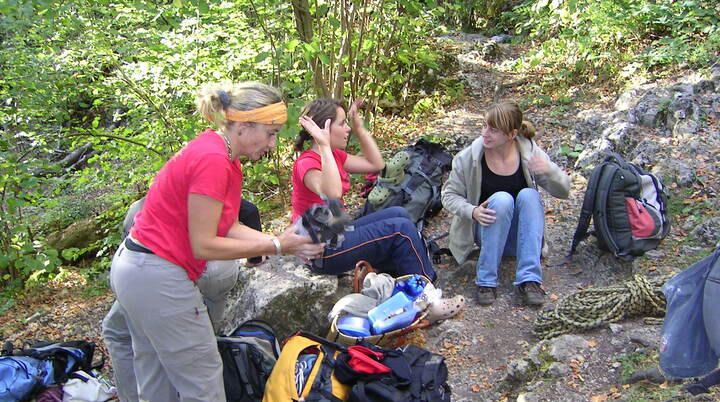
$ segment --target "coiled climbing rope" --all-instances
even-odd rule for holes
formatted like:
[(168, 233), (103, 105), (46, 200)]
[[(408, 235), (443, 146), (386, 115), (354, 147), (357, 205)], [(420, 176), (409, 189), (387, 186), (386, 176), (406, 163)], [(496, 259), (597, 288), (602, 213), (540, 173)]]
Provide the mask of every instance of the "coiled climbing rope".
[(634, 275), (632, 280), (622, 284), (606, 287), (579, 291), (559, 300), (554, 310), (539, 312), (534, 328), (535, 335), (542, 340), (565, 334), (585, 331), (606, 325), (633, 316), (656, 317), (663, 317), (666, 310), (666, 302), (661, 287), (668, 280), (667, 276), (657, 277), (649, 280), (640, 275)]

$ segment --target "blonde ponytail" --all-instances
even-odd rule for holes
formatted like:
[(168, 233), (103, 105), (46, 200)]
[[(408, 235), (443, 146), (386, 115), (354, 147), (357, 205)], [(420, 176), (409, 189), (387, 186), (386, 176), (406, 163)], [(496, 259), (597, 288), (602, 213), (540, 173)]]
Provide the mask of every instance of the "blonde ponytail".
[(536, 128), (531, 122), (523, 120), (521, 124), (521, 129), (520, 127), (519, 133), (528, 139), (533, 139), (536, 135)]

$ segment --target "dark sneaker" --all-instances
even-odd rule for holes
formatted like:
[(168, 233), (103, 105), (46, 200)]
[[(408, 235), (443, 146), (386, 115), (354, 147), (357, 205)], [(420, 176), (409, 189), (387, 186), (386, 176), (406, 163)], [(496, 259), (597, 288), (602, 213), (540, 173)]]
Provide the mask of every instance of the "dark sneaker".
[(483, 305), (489, 305), (493, 304), (497, 296), (497, 289), (492, 287), (478, 286), (477, 299), (478, 304)]
[(544, 299), (545, 292), (540, 286), (539, 282), (528, 281), (530, 282), (525, 282), (519, 285), (519, 290), (522, 296), (524, 301), (527, 305), (534, 306), (539, 306), (544, 304)]

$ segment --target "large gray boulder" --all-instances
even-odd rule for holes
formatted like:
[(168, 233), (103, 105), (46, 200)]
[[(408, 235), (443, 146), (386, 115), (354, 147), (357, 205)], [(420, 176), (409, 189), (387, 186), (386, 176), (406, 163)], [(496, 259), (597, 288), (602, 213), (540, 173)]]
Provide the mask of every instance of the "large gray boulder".
[(301, 329), (324, 336), (329, 326), (327, 315), (337, 300), (351, 291), (348, 281), (339, 281), (336, 275), (315, 275), (296, 258), (289, 257), (272, 257), (263, 265), (253, 268), (241, 267), (237, 282), (227, 298), (227, 306), (224, 318), (220, 323), (221, 332), (227, 333), (246, 320), (253, 318), (265, 320), (271, 324), (280, 338), (284, 338)]

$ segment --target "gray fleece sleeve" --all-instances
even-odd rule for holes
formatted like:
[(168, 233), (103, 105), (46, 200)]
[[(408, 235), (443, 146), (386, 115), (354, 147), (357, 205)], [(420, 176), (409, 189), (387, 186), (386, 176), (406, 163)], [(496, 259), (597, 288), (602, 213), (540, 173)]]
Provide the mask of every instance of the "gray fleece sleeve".
[(467, 181), (465, 171), (470, 164), (468, 160), (471, 156), (469, 152), (461, 152), (453, 159), (452, 168), (448, 179), (443, 186), (441, 194), (443, 207), (451, 213), (467, 219), (472, 219), (472, 212), (476, 205), (469, 203), (467, 199), (467, 189), (466, 185)]

